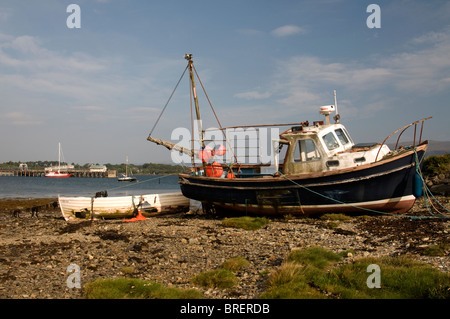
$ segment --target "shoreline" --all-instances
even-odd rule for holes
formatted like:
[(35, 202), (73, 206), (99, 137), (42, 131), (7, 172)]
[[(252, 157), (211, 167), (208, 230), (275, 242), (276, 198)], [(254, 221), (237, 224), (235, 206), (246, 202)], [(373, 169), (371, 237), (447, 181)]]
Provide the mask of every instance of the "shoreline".
[[(297, 218), (293, 219), (273, 218), (266, 227), (253, 231), (222, 226), (223, 217), (198, 214), (179, 214), (155, 216), (139, 222), (125, 222), (121, 220), (106, 220), (67, 222), (62, 217), (59, 207), (48, 207), (39, 212), (38, 219), (26, 213), (16, 217), (9, 213), (10, 208), (24, 207), (33, 201), (26, 199), (8, 202), (7, 210), (0, 214), (0, 299), (83, 299), (83, 286), (97, 279), (130, 277), (155, 281), (167, 286), (200, 289), (208, 299), (255, 299), (264, 291), (269, 272), (277, 269), (292, 250), (315, 246), (320, 246), (335, 252), (352, 251), (352, 255), (343, 261), (349, 263), (359, 258), (389, 256), (407, 256), (426, 263), (445, 273), (450, 273), (450, 251), (447, 247), (443, 256), (428, 256), (425, 252), (430, 245), (449, 244), (450, 220), (411, 219), (400, 216), (363, 216), (341, 221), (323, 220), (319, 218)], [(249, 266), (237, 273), (238, 286), (228, 289), (199, 288), (189, 281), (200, 272), (217, 269), (226, 259), (241, 256), (249, 261)], [(69, 276), (68, 267), (73, 264), (79, 265), (81, 274), (81, 288), (68, 288), (67, 281)], [(409, 214), (421, 214), (425, 208), (424, 202), (418, 200)], [(450, 209), (450, 196), (440, 199)], [(48, 206), (52, 199), (43, 198), (41, 202)], [(5, 203), (5, 199), (0, 199), (0, 205)]]
[(0, 198), (0, 213), (7, 212), (18, 209), (21, 210), (27, 210), (32, 208), (36, 206), (44, 208), (48, 205), (58, 201), (58, 197), (40, 197), (36, 198), (16, 197), (14, 198)]

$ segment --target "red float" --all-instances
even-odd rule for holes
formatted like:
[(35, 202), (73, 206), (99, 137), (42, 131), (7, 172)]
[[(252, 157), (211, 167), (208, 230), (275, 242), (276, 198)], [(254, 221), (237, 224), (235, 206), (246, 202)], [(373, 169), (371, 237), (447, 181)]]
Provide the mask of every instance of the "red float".
[(206, 170), (206, 175), (209, 177), (221, 177), (223, 173), (223, 169), (221, 165), (219, 163), (215, 162), (214, 162), (211, 164), (207, 165)]

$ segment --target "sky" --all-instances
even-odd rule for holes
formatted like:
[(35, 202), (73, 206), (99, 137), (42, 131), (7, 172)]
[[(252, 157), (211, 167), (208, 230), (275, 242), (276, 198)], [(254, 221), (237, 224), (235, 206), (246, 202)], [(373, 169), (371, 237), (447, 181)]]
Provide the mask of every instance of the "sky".
[[(395, 130), (414, 121), (431, 116), (424, 126), (424, 139), (449, 141), (450, 91), (450, 2), (414, 0), (371, 1), (331, 0), (193, 0), (189, 1), (169, 0), (0, 0), (0, 162), (57, 160), (60, 141), (66, 162), (79, 164), (92, 163), (124, 163), (127, 155), (130, 163), (171, 163), (170, 151), (147, 141), (148, 136), (186, 66), (185, 53), (192, 53), (195, 67), (211, 102), (223, 126), (286, 123), (320, 120), (319, 106), (334, 104), (333, 90), (337, 92), (338, 108), (341, 119), (355, 142), (381, 142)], [(190, 128), (190, 103), (188, 77), (185, 76), (152, 133), (154, 137), (170, 140), (174, 129), (182, 127)], [(208, 102), (199, 95), (204, 128), (217, 126), (211, 114)], [(371, 4), (378, 4), (379, 16), (367, 8)], [(72, 4), (78, 5), (80, 14), (73, 17), (76, 12), (67, 8)], [(371, 29), (367, 20), (381, 24)], [(79, 21), (79, 28), (72, 25)]]

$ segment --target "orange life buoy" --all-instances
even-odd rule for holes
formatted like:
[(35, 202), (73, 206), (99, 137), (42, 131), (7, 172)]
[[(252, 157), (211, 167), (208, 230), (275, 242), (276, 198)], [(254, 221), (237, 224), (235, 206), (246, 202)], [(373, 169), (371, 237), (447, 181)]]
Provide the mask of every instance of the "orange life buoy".
[(223, 169), (221, 165), (219, 163), (215, 162), (214, 162), (211, 164), (207, 165), (206, 170), (206, 175), (209, 177), (221, 177), (223, 173)]

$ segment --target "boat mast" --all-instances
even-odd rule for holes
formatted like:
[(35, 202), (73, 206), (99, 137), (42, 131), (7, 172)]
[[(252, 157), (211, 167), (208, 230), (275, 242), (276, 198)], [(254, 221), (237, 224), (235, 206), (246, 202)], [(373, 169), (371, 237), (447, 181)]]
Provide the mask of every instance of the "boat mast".
[(61, 145), (59, 144), (61, 144), (59, 141), (58, 156), (58, 173), (60, 173), (60, 159), (61, 149)]
[(194, 99), (196, 115), (198, 124), (199, 138), (201, 145), (202, 149), (205, 145), (204, 144), (203, 132), (202, 130), (201, 119), (198, 100), (195, 83), (193, 69), (193, 65), (192, 54), (185, 54), (185, 59), (188, 60), (189, 73), (191, 82), (192, 84), (192, 90)]
[[(192, 54), (185, 54), (185, 59), (188, 60), (188, 65), (190, 78), (192, 86), (192, 89), (194, 100), (196, 115), (198, 128), (199, 140), (201, 147), (202, 151), (205, 147), (204, 138), (203, 133), (201, 119), (199, 106), (195, 83), (193, 68), (194, 68), (193, 65)], [(203, 160), (202, 163), (204, 170), (206, 170), (206, 164)], [(192, 156), (193, 165), (194, 164), (194, 160)]]

